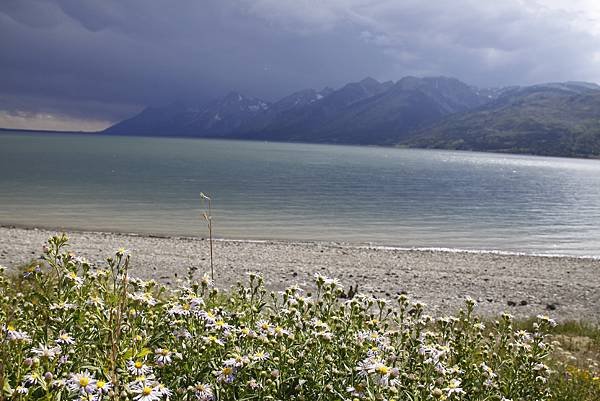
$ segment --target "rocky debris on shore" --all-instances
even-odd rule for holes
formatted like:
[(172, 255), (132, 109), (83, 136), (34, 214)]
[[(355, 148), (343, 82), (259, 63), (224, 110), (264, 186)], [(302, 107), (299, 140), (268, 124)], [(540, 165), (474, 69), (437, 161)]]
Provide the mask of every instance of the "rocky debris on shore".
[[(279, 290), (293, 284), (298, 284), (310, 291), (314, 272), (340, 279), (347, 291), (360, 292), (386, 298), (396, 298), (400, 293), (427, 304), (429, 313), (438, 315), (452, 313), (462, 306), (467, 295), (479, 302), (477, 310), (482, 315), (495, 316), (506, 311), (518, 317), (528, 317), (547, 312), (559, 320), (585, 320), (598, 321), (600, 317), (600, 261), (584, 258), (531, 256), (490, 253), (456, 252), (424, 250), (404, 250), (324, 242), (258, 241), (219, 240), (214, 243), (216, 281), (222, 289), (244, 279), (244, 272), (260, 272), (273, 289)], [(132, 274), (145, 279), (151, 278), (174, 286), (184, 280), (190, 267), (197, 268), (197, 276), (209, 270), (208, 243), (200, 238), (94, 232), (68, 232), (73, 251), (98, 264), (104, 263), (104, 258), (118, 248), (125, 247), (132, 252)], [(55, 231), (39, 229), (0, 227), (0, 264), (13, 267), (30, 262), (41, 253), (41, 246)]]

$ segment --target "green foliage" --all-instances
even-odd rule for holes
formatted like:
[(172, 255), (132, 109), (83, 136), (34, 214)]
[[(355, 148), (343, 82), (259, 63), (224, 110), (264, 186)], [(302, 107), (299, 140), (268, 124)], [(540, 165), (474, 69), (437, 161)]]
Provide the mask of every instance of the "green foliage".
[[(559, 323), (553, 328), (552, 333), (555, 336), (578, 337), (587, 337), (590, 341), (590, 345), (596, 348), (600, 353), (600, 328), (597, 324), (593, 324), (588, 322), (576, 321), (565, 321)], [(533, 330), (533, 325), (537, 322), (533, 319), (529, 319), (515, 323), (518, 327), (527, 330)]]
[(600, 92), (593, 91), (580, 94), (548, 88), (535, 88), (508, 95), (483, 107), (461, 114), (453, 115), (423, 130), (401, 143), (406, 146), (418, 147), (534, 154), (552, 156), (600, 157)]
[(562, 370), (550, 370), (552, 348), (546, 335), (555, 322), (541, 315), (528, 330), (518, 330), (509, 314), (485, 326), (473, 313), (476, 303), (468, 298), (464, 309), (455, 316), (434, 318), (424, 314), (424, 306), (401, 296), (394, 302), (360, 295), (345, 300), (339, 281), (316, 275), (316, 293), (310, 297), (294, 286), (279, 294), (265, 290), (261, 276), (250, 274), (246, 285), (240, 284), (225, 295), (217, 290), (208, 276), (179, 289), (168, 289), (153, 282), (128, 277), (129, 257), (126, 250), (118, 250), (102, 269), (67, 251), (67, 237), (59, 236), (49, 239), (42, 262), (28, 265), (19, 276), (0, 275), (0, 380), (3, 398), (18, 400), (49, 399), (81, 399), (99, 401), (103, 399), (166, 400), (483, 400), (489, 401), (570, 399), (598, 400), (598, 372), (568, 365)]

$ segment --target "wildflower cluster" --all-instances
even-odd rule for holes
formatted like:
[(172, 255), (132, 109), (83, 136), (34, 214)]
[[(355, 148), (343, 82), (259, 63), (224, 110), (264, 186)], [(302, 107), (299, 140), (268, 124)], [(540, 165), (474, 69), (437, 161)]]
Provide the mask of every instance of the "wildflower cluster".
[(293, 286), (282, 292), (267, 292), (260, 275), (250, 274), (248, 285), (239, 284), (224, 296), (208, 277), (172, 291), (153, 282), (128, 277), (129, 257), (126, 250), (118, 250), (102, 269), (67, 251), (67, 237), (59, 236), (49, 239), (42, 262), (28, 266), (23, 277), (13, 279), (0, 272), (0, 364), (0, 382), (4, 397), (15, 399), (71, 399), (92, 400), (117, 399), (141, 401), (178, 400), (442, 400), (545, 400), (551, 398), (548, 381), (553, 374), (545, 362), (551, 350), (545, 334), (554, 321), (540, 316), (533, 331), (516, 330), (509, 314), (487, 327), (472, 314), (476, 303), (469, 299), (458, 316), (435, 318), (424, 314), (424, 306), (401, 296), (393, 302), (360, 294), (346, 300), (339, 281), (316, 275), (313, 295)]

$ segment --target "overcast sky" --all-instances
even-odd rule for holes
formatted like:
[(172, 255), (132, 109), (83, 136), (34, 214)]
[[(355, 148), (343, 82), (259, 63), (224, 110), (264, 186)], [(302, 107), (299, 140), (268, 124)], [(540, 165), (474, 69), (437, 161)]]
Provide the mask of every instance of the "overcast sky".
[(0, 127), (96, 130), (136, 113), (146, 105), (161, 105), (177, 100), (203, 101), (220, 96), (231, 90), (272, 101), (293, 91), (308, 88), (335, 87), (370, 76), (380, 80), (396, 80), (407, 75), (425, 76), (440, 75), (452, 76), (477, 86), (496, 86), (570, 80), (600, 82), (600, 1), (594, 0), (288, 0), (0, 0)]

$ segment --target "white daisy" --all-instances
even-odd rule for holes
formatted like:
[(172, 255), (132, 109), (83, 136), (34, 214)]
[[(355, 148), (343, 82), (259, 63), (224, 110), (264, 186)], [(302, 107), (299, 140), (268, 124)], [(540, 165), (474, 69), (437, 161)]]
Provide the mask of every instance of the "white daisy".
[(123, 248), (119, 248), (116, 252), (116, 256), (117, 255), (121, 257), (125, 256), (125, 255), (129, 254), (130, 251), (127, 249)]
[(343, 288), (343, 285), (342, 285), (340, 280), (336, 278), (331, 278), (325, 277), (324, 282), (324, 284), (332, 287)]
[(253, 338), (257, 337), (257, 335), (255, 331), (247, 327), (242, 327), (244, 328), (239, 329), (239, 333), (241, 337), (248, 337)]
[(211, 326), (219, 330), (225, 331), (229, 331), (231, 328), (232, 327), (228, 324), (222, 319), (217, 319), (219, 320), (215, 320), (211, 325), (213, 325)]
[(68, 303), (65, 301), (60, 301), (62, 302), (50, 304), (49, 309), (52, 310), (71, 310), (77, 308), (77, 305), (76, 305), (72, 303)]
[(191, 312), (191, 306), (188, 302), (183, 304), (177, 304), (170, 308), (167, 312), (169, 315), (174, 316), (189, 316)]
[(75, 342), (72, 336), (71, 336), (67, 333), (63, 331), (61, 331), (57, 340), (56, 341), (57, 344), (66, 345), (71, 345)]
[(22, 331), (16, 330), (16, 328), (10, 324), (8, 324), (4, 329), (7, 335), (7, 339), (10, 341), (16, 342), (20, 341), (27, 342), (31, 341), (30, 337), (26, 332)]
[(72, 272), (67, 273), (66, 278), (75, 284), (76, 287), (83, 285), (83, 280), (81, 277), (77, 276), (77, 273), (70, 271)]
[(214, 283), (213, 281), (208, 274), (205, 273), (202, 278), (201, 281), (202, 286), (207, 287), (211, 287)]
[(209, 311), (202, 310), (198, 312), (198, 316), (204, 320), (209, 324), (213, 324), (216, 322), (217, 318), (217, 317), (213, 312)]
[(134, 394), (134, 400), (139, 401), (157, 401), (162, 397), (162, 393), (158, 387), (159, 386), (150, 387), (152, 386), (144, 384), (139, 386), (135, 386), (131, 389)]
[(44, 344), (39, 344), (38, 348), (33, 348), (32, 351), (35, 355), (41, 358), (46, 358), (49, 360), (53, 360), (57, 357), (56, 356), (60, 355), (62, 351), (60, 347), (59, 346), (51, 347), (48, 346)]
[(103, 380), (97, 380), (96, 383), (96, 391), (101, 394), (106, 394), (111, 390), (112, 386), (112, 384), (107, 382)]
[(256, 381), (255, 379), (252, 379), (247, 382), (247, 385), (250, 389), (255, 390), (261, 387), (261, 384)]
[(443, 389), (447, 392), (447, 397), (451, 397), (454, 394), (465, 394), (464, 390), (460, 387), (461, 385), (461, 380), (459, 379), (452, 379), (448, 385), (449, 386)]
[(15, 390), (18, 394), (23, 395), (24, 395), (28, 394), (29, 390), (27, 387), (22, 386), (18, 385)]
[(96, 307), (102, 307), (104, 304), (104, 302), (98, 295), (89, 297), (85, 304)]
[(270, 355), (268, 352), (260, 351), (258, 351), (252, 355), (252, 359), (260, 361), (264, 361), (268, 359), (269, 359)]
[(40, 374), (36, 372), (32, 372), (32, 373), (25, 375), (23, 379), (23, 384), (29, 386), (42, 383), (43, 379)]
[(85, 393), (91, 394), (95, 391), (96, 387), (96, 381), (93, 377), (88, 371), (81, 373), (73, 374), (68, 382), (69, 389), (74, 392)]
[(162, 366), (169, 365), (172, 361), (172, 353), (169, 349), (159, 348), (155, 350), (155, 361), (159, 367), (164, 367)]
[(167, 387), (163, 384), (162, 383), (158, 383), (157, 387), (157, 391), (159, 391), (161, 395), (168, 399), (172, 396), (173, 392)]
[(272, 331), (271, 335), (272, 334), (275, 335), (277, 337), (289, 336), (290, 334), (290, 332), (286, 329), (280, 326), (276, 326)]
[(135, 361), (131, 360), (127, 362), (127, 369), (130, 374), (137, 376), (144, 376), (148, 375), (152, 373), (152, 369), (151, 367), (146, 365), (141, 361)]
[(194, 394), (199, 401), (212, 401), (214, 398), (214, 393), (212, 388), (209, 384), (205, 384), (199, 382), (195, 384), (193, 388)]
[(145, 304), (149, 306), (155, 306), (158, 302), (153, 296), (151, 293), (138, 291), (131, 294), (129, 294), (128, 297), (133, 300)]
[(179, 328), (174, 331), (173, 330), (173, 335), (179, 339), (188, 339), (192, 337), (191, 333), (186, 329), (182, 327), (183, 328)]
[(217, 381), (227, 383), (232, 383), (235, 378), (235, 369), (232, 367), (228, 366), (224, 366), (221, 370), (217, 372)]
[(202, 298), (198, 297), (193, 297), (189, 299), (189, 302), (193, 309), (196, 309), (200, 307), (203, 307), (205, 304)]
[(52, 381), (51, 386), (54, 388), (64, 388), (67, 384), (66, 380), (62, 379), (57, 379)]
[(273, 328), (273, 326), (267, 321), (263, 319), (260, 319), (256, 324), (257, 329), (262, 332), (264, 333), (267, 332), (267, 333), (271, 331)]
[(208, 344), (215, 344), (220, 346), (224, 346), (225, 344), (224, 340), (212, 335), (210, 336), (203, 337), (204, 342), (205, 342)]

